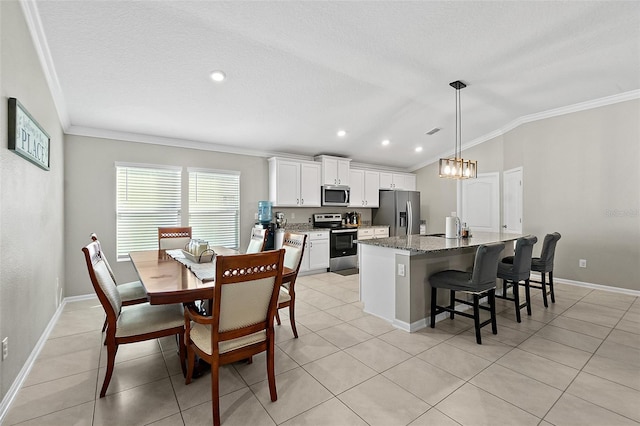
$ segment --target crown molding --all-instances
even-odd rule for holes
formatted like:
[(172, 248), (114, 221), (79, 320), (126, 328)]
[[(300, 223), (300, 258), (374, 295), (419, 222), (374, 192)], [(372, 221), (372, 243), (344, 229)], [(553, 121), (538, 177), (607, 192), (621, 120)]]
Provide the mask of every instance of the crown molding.
[[(492, 132), (470, 141), (462, 146), (463, 151), (470, 148), (500, 136), (522, 125), (527, 123), (591, 109), (632, 100), (640, 99), (640, 90), (633, 90), (618, 94), (554, 109), (541, 112), (520, 117), (510, 122), (504, 126)], [(425, 161), (410, 167), (406, 169), (412, 172), (436, 162), (441, 158), (446, 158), (453, 155), (453, 151), (448, 151), (436, 157), (433, 157)]]
[(69, 135), (108, 139), (159, 145), (218, 152), (259, 157), (279, 157), (303, 160), (313, 161), (313, 157), (273, 151), (265, 151), (242, 148), (230, 145), (225, 145), (199, 141), (178, 139), (165, 137), (101, 129), (78, 126), (71, 126), (65, 133)]
[(33, 40), (34, 47), (41, 64), (44, 75), (49, 87), (58, 115), (61, 125), (65, 131), (70, 127), (70, 119), (63, 94), (51, 55), (35, 0), (20, 0), (20, 4), (24, 14), (26, 23)]

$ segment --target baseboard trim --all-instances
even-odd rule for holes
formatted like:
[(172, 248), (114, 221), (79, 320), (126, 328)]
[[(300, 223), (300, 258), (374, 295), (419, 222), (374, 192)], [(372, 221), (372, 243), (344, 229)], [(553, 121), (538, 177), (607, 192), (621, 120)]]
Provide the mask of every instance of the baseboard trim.
[(2, 424), (10, 407), (18, 392), (32, 368), (35, 361), (43, 348), (67, 303), (72, 302), (96, 298), (95, 294), (76, 296), (64, 298), (62, 302), (58, 307), (33, 349), (19, 373), (0, 403), (0, 424)]
[[(587, 288), (610, 292), (623, 294), (638, 297), (640, 297), (640, 290), (635, 290), (616, 287), (599, 284), (566, 279), (562, 278), (558, 278), (554, 277), (554, 283), (560, 283), (574, 286)], [(540, 273), (532, 273), (531, 277), (537, 279), (535, 280), (540, 280)]]

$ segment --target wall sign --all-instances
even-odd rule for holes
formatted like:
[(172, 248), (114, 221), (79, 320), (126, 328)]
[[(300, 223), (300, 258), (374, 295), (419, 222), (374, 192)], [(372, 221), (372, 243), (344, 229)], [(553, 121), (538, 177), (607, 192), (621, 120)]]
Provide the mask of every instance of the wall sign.
[(20, 103), (16, 98), (9, 98), (8, 113), (8, 148), (29, 161), (46, 170), (50, 170), (50, 137)]

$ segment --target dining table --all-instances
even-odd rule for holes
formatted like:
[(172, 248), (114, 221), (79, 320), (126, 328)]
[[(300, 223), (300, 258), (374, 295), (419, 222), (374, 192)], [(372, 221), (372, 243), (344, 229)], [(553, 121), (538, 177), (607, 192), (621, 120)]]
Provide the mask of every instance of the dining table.
[[(209, 277), (202, 279), (202, 271), (207, 265), (201, 264), (189, 266), (189, 262), (180, 262), (173, 250), (154, 250), (134, 251), (129, 253), (131, 261), (146, 292), (149, 303), (153, 305), (180, 303), (189, 303), (198, 300), (204, 300), (213, 298), (213, 289), (215, 285), (214, 274), (209, 273)], [(222, 256), (243, 254), (237, 250), (219, 246), (211, 247), (215, 253)], [(282, 282), (288, 281), (295, 276), (296, 270), (284, 267)], [(211, 269), (215, 263), (215, 256), (209, 264)]]

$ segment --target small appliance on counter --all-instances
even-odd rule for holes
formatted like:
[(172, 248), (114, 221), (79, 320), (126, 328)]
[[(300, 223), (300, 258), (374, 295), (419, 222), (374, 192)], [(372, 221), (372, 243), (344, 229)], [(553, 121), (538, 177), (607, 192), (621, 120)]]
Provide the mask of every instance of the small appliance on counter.
[(345, 225), (349, 227), (357, 227), (361, 225), (361, 214), (358, 212), (349, 212), (345, 213)]
[(445, 237), (453, 239), (454, 238), (460, 238), (461, 234), (461, 223), (459, 219), (454, 211), (451, 216), (446, 217), (445, 232)]
[(283, 228), (285, 228), (287, 221), (284, 212), (275, 212), (275, 218), (276, 226), (278, 229)]

